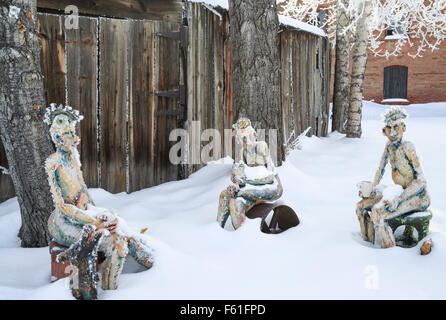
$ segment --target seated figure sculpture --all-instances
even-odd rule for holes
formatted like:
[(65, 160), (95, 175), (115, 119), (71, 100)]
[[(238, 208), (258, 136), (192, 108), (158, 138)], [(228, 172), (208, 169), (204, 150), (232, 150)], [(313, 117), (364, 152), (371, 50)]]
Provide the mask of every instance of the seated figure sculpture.
[[(422, 226), (416, 229), (418, 234), (415, 240), (415, 244), (428, 234), (429, 221), (432, 217), (430, 212), (426, 211), (430, 204), (430, 199), (426, 188), (427, 183), (422, 171), (414, 146), (411, 142), (403, 140), (403, 134), (406, 128), (404, 121), (408, 115), (399, 107), (395, 106), (387, 110), (383, 116), (385, 124), (382, 132), (389, 140), (386, 145), (375, 178), (368, 191), (360, 190), (360, 195), (363, 199), (358, 203), (356, 211), (360, 224), (363, 239), (375, 243), (375, 238), (382, 248), (392, 247), (396, 245), (394, 234), (397, 227), (405, 225), (405, 233), (413, 231), (413, 225)], [(403, 192), (392, 200), (383, 200), (383, 194), (377, 186), (382, 179), (388, 162), (390, 162), (393, 182), (403, 188)]]
[(250, 120), (246, 118), (240, 118), (234, 126), (235, 130), (235, 136), (238, 142), (243, 147), (239, 149), (239, 156), (235, 158), (241, 160), (234, 163), (232, 170), (232, 184), (222, 191), (220, 195), (217, 220), (222, 228), (230, 230), (236, 230), (242, 225), (246, 218), (246, 212), (254, 206), (264, 202), (275, 201), (281, 197), (283, 190), (282, 185), (276, 171), (266, 142), (256, 140), (256, 132), (252, 126)]
[(116, 289), (125, 260), (127, 254), (132, 255), (139, 264), (147, 268), (151, 268), (153, 261), (151, 250), (137, 234), (130, 234), (124, 220), (116, 215), (113, 211), (96, 207), (88, 191), (84, 181), (77, 146), (80, 140), (75, 131), (76, 124), (83, 119), (79, 112), (67, 106), (58, 106), (51, 104), (51, 108), (47, 108), (44, 121), (50, 126), (50, 134), (57, 151), (48, 157), (46, 161), (46, 170), (55, 208), (48, 221), (48, 228), (51, 235), (57, 243), (68, 247), (80, 239), (83, 227), (88, 224), (94, 225), (98, 230), (102, 229), (106, 231), (99, 245), (99, 250), (105, 254), (105, 260), (102, 271), (102, 290), (109, 290)]

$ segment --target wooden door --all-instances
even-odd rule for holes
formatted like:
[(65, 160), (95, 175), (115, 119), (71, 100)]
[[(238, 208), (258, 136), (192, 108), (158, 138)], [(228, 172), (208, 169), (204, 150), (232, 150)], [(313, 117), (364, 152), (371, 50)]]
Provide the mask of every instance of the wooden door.
[(404, 66), (392, 66), (384, 68), (384, 99), (394, 98), (398, 98), (407, 99), (407, 88), (408, 68)]

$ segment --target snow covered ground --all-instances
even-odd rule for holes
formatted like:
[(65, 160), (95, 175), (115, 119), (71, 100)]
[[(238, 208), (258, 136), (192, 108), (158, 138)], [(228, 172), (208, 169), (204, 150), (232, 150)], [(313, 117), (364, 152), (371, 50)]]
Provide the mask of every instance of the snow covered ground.
[[(156, 251), (156, 262), (152, 270), (142, 271), (132, 260), (128, 262), (117, 291), (100, 292), (101, 299), (367, 299), (446, 299), (446, 172), (445, 168), (446, 146), (446, 103), (407, 106), (410, 117), (407, 121), (406, 139), (414, 143), (427, 179), (434, 214), (430, 235), (434, 243), (432, 254), (421, 256), (418, 247), (407, 249), (397, 247), (389, 249), (377, 249), (361, 240), (355, 209), (358, 200), (356, 182), (373, 179), (386, 139), (381, 133), (380, 115), (386, 107), (365, 101), (362, 139), (346, 139), (343, 135), (335, 133), (326, 138), (304, 138), (302, 150), (295, 151), (278, 171), (284, 186), (283, 200), (295, 209), (302, 222), (299, 226), (278, 235), (266, 235), (259, 231), (260, 220), (248, 220), (237, 232), (229, 232), (220, 228), (215, 221), (219, 194), (229, 183), (231, 165), (213, 163), (203, 168), (184, 181), (172, 182), (130, 194), (112, 194), (100, 189), (92, 189), (91, 192), (98, 206), (115, 208), (135, 230), (148, 227), (147, 235)], [(15, 198), (0, 204), (0, 299), (72, 299), (66, 279), (49, 284), (50, 266), (48, 248), (28, 249), (20, 248), (17, 234), (20, 224), (19, 208)], [(391, 183), (388, 171), (384, 180)]]

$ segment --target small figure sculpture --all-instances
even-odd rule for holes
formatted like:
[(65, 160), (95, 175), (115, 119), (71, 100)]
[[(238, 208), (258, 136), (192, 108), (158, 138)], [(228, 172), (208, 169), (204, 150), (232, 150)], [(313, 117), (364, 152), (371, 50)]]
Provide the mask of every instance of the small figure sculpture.
[(255, 205), (261, 203), (269, 201), (275, 201), (281, 197), (283, 190), (280, 180), (275, 170), (275, 167), (270, 155), (266, 142), (256, 140), (256, 132), (252, 126), (250, 120), (246, 118), (240, 118), (235, 125), (235, 137), (242, 147), (240, 151), (239, 163), (234, 163), (232, 170), (232, 184), (225, 190), (221, 192), (220, 196), (217, 220), (221, 227), (226, 229), (233, 230), (237, 229), (242, 225), (245, 220), (247, 211)]
[[(430, 206), (430, 199), (426, 187), (427, 183), (423, 173), (413, 144), (402, 139), (406, 126), (404, 122), (408, 115), (398, 106), (389, 108), (384, 115), (385, 125), (382, 132), (389, 140), (385, 147), (373, 184), (369, 182), (362, 182), (360, 186), (360, 195), (363, 199), (358, 203), (356, 213), (360, 222), (361, 232), (364, 240), (374, 243), (376, 238), (383, 249), (396, 245), (394, 233), (399, 226), (405, 225), (405, 240), (402, 246), (413, 246), (413, 243), (407, 243), (407, 237), (411, 238), (415, 227), (417, 232), (415, 244), (427, 235), (431, 213), (425, 210)], [(382, 191), (377, 187), (383, 176), (388, 162), (390, 162), (392, 173), (392, 178), (395, 184), (401, 186), (403, 190), (401, 194), (390, 201), (383, 199)]]
[(97, 250), (105, 229), (96, 230), (95, 226), (91, 224), (88, 224), (83, 227), (81, 237), (78, 241), (74, 242), (68, 249), (58, 255), (57, 258), (60, 262), (70, 261), (73, 267), (73, 271), (70, 277), (70, 286), (74, 297), (79, 300), (97, 300), (97, 283), (99, 279), (96, 269)]
[(130, 234), (127, 228), (119, 228), (125, 225), (125, 221), (111, 211), (95, 207), (83, 178), (77, 147), (80, 140), (75, 131), (76, 124), (84, 118), (78, 112), (69, 107), (52, 105), (47, 109), (44, 120), (50, 127), (50, 133), (57, 150), (46, 161), (46, 170), (55, 208), (49, 219), (48, 224), (49, 231), (55, 241), (60, 244), (68, 247), (80, 239), (83, 227), (87, 224), (92, 224), (98, 229), (107, 229), (110, 234), (104, 235), (98, 249), (106, 255), (102, 273), (102, 290), (116, 289), (127, 253), (133, 256), (139, 264), (151, 269), (153, 261), (150, 249), (137, 234)]

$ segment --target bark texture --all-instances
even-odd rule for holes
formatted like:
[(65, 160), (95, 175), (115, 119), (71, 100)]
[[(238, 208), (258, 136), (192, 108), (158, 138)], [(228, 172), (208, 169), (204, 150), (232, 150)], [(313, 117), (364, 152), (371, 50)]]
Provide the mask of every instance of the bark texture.
[(332, 131), (337, 131), (345, 134), (346, 113), (349, 105), (349, 75), (350, 51), (349, 32), (343, 33), (346, 27), (349, 23), (349, 18), (344, 8), (348, 5), (348, 0), (338, 0), (336, 15), (337, 24), (336, 27), (336, 39), (335, 62), (334, 87), (332, 125)]
[(372, 8), (371, 1), (364, 1), (361, 5), (363, 8), (363, 15), (358, 21), (355, 36), (355, 44), (353, 52), (351, 77), (350, 92), (350, 102), (347, 114), (347, 120), (345, 130), (348, 138), (360, 138), (362, 133), (361, 125), (362, 111), (362, 105), (364, 82), (367, 60), (367, 51), (369, 30), (368, 23)]
[(0, 0), (0, 78), (2, 82), (0, 89), (0, 133), (6, 152), (10, 172), (18, 198), (21, 211), (22, 223), (19, 234), (23, 247), (36, 247), (47, 246), (50, 238), (47, 227), (47, 220), (53, 208), (51, 196), (44, 167), (45, 160), (53, 151), (53, 147), (49, 137), (48, 128), (42, 121), (45, 108), (44, 90), (40, 65), (40, 42), (38, 36), (36, 18), (36, 0)]
[[(231, 54), (232, 64), (233, 96), (235, 108), (235, 120), (241, 117), (249, 117), (255, 129), (266, 129), (266, 142), (269, 143), (268, 129), (277, 129), (277, 164), (280, 165), (284, 156), (283, 151), (283, 134), (280, 101), (280, 63), (278, 45), (278, 38), (279, 24), (275, 0), (229, 0)], [(274, 146), (270, 143), (270, 152), (274, 154)]]

